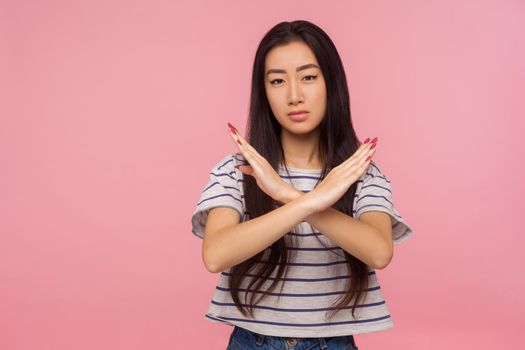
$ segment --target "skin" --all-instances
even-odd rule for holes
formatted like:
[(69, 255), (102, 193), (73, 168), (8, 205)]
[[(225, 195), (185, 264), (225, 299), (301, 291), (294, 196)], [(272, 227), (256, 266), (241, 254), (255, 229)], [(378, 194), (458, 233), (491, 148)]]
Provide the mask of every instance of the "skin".
[[(265, 64), (265, 89), (272, 112), (282, 128), (281, 139), (286, 159), (293, 161), (287, 165), (299, 168), (321, 168), (318, 154), (319, 126), (323, 119), (326, 109), (326, 87), (324, 78), (318, 62), (311, 49), (305, 44), (301, 42), (293, 42), (284, 46), (275, 47), (267, 53)], [(375, 149), (370, 149), (371, 144), (362, 144), (355, 154), (337, 168), (332, 170), (325, 179), (318, 187), (315, 199), (315, 210), (320, 211), (332, 206), (366, 170), (370, 162), (364, 160), (375, 153)], [(298, 191), (289, 184), (283, 181), (266, 160), (239, 134), (230, 132), (233, 140), (238, 146), (250, 165), (240, 167), (241, 172), (255, 177), (260, 188), (273, 198), (283, 203), (297, 197)], [(297, 122), (290, 119), (288, 113), (295, 110), (305, 110), (309, 112), (306, 121)], [(303, 67), (309, 64), (313, 66), (297, 71), (298, 67)], [(240, 146), (237, 141), (241, 142)]]
[[(344, 195), (350, 186), (364, 174), (376, 149), (373, 143), (363, 143), (353, 155), (336, 167), (332, 169), (318, 186), (307, 194), (299, 191), (280, 177), (266, 160), (237, 132), (229, 129), (230, 136), (249, 164), (238, 168), (246, 175), (253, 176), (261, 190), (284, 205), (262, 216), (241, 223), (239, 215), (234, 209), (221, 207), (210, 210), (206, 227), (202, 253), (205, 265), (210, 272), (218, 272), (244, 261), (266, 248), (287, 233), (294, 226), (302, 221), (307, 221), (340, 247), (373, 268), (382, 269), (388, 265), (393, 256), (393, 246), (390, 216), (383, 212), (366, 212), (356, 219), (331, 207)], [(268, 53), (265, 64), (265, 72), (271, 69), (284, 69), (286, 72), (269, 74), (265, 83), (269, 103), (276, 118), (282, 126), (281, 138), (287, 164), (299, 168), (320, 168), (317, 146), (319, 138), (319, 126), (326, 108), (326, 86), (319, 68), (310, 68), (296, 73), (296, 68), (308, 64), (318, 64), (312, 51), (304, 43), (291, 43), (285, 46), (275, 47)], [(309, 110), (307, 121), (295, 122), (288, 118), (289, 110)], [(316, 75), (318, 79), (311, 79), (310, 75)]]
[[(265, 91), (272, 111), (282, 128), (281, 141), (283, 145), (284, 155), (288, 166), (299, 168), (321, 168), (317, 145), (319, 141), (319, 125), (322, 121), (326, 110), (326, 87), (324, 77), (315, 56), (309, 47), (301, 42), (293, 42), (285, 46), (276, 47), (268, 52), (265, 62)], [(298, 110), (305, 110), (309, 112), (307, 120), (300, 122), (291, 121), (287, 113)], [(312, 67), (297, 71), (296, 69), (310, 63)], [(285, 71), (281, 73), (272, 71), (276, 69)]]

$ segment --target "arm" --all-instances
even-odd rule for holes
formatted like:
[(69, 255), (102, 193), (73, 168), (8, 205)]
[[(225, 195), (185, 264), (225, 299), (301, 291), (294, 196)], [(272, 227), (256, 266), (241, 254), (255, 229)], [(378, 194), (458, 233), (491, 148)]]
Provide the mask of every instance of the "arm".
[[(366, 172), (371, 158), (375, 151), (375, 139), (369, 144), (365, 141), (353, 155), (334, 168), (314, 191), (304, 194), (284, 182), (269, 164), (235, 129), (231, 131), (232, 140), (239, 144), (239, 148), (250, 165), (239, 168), (243, 173), (255, 177), (261, 190), (276, 200), (284, 204), (282, 208), (303, 198), (311, 209), (304, 219), (309, 222), (343, 249), (368, 265), (378, 269), (386, 267), (391, 259), (393, 252), (393, 240), (391, 226), (391, 220), (388, 214), (380, 212), (372, 212), (364, 213), (359, 220), (336, 210), (331, 207), (362, 174)], [(269, 230), (273, 228), (274, 223), (270, 223)], [(282, 222), (278, 222), (278, 226), (282, 226)], [(289, 230), (294, 224), (287, 226)], [(271, 241), (278, 240), (280, 236)]]
[[(380, 212), (368, 212), (361, 215), (360, 219), (356, 219), (331, 207), (322, 211), (314, 212), (307, 216), (305, 220), (344, 250), (375, 269), (384, 269), (390, 262), (393, 255), (393, 246), (391, 222), (390, 216), (386, 213)], [(280, 199), (281, 203), (288, 203), (309, 195), (294, 189)]]
[(301, 197), (290, 201), (286, 204), (273, 210), (266, 214), (241, 223), (239, 215), (233, 208), (215, 208), (210, 210), (206, 226), (202, 252), (205, 265), (210, 272), (219, 272), (244, 261), (252, 257), (272, 244), (284, 235), (313, 212), (306, 197)]

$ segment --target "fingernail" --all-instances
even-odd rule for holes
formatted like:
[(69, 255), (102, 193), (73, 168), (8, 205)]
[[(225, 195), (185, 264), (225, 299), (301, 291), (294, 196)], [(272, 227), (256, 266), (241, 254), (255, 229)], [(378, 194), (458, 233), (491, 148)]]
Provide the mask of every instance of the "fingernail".
[(377, 143), (373, 143), (371, 147), (369, 148), (371, 149), (375, 148), (376, 144)]
[(237, 142), (240, 146), (241, 144), (241, 143), (238, 139)]
[(362, 143), (367, 144), (370, 140), (370, 138), (368, 138)]
[(378, 137), (376, 137), (370, 142), (375, 143), (378, 139)]
[(370, 160), (371, 158), (371, 156), (368, 156), (366, 159), (366, 161)]
[(232, 124), (228, 122), (228, 125), (230, 128), (234, 133), (238, 133), (238, 131)]

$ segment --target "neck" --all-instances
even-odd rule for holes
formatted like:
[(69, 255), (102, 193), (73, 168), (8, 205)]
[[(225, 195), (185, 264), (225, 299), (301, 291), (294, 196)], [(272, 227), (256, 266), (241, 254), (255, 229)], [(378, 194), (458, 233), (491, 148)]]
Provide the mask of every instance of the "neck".
[(319, 155), (319, 128), (310, 133), (301, 135), (297, 134), (293, 134), (283, 129), (282, 128), (281, 138), (284, 154), (284, 160), (287, 166), (298, 168), (308, 168), (317, 169), (322, 168)]

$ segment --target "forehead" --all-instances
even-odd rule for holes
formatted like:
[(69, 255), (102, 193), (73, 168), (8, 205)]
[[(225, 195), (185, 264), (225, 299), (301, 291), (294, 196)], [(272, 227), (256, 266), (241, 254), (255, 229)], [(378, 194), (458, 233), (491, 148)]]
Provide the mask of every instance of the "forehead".
[(295, 71), (296, 67), (309, 63), (313, 63), (319, 65), (313, 52), (304, 42), (293, 42), (282, 46), (277, 46), (271, 49), (267, 54), (265, 60), (265, 71), (272, 68), (291, 70)]

